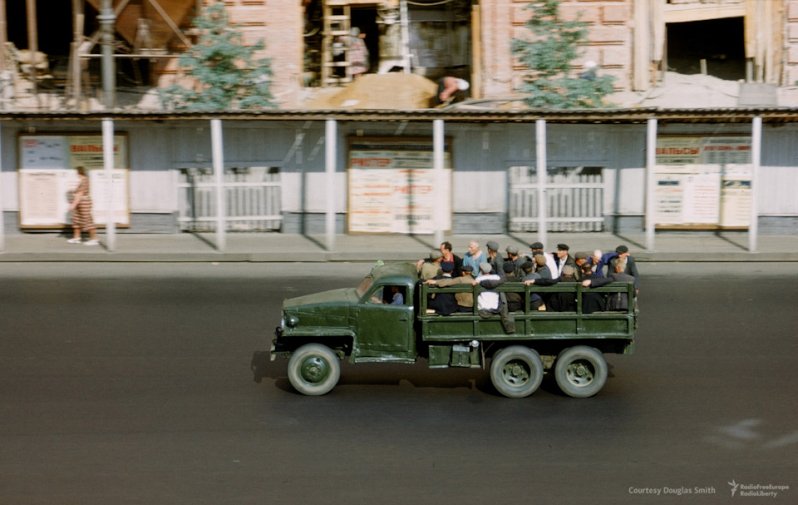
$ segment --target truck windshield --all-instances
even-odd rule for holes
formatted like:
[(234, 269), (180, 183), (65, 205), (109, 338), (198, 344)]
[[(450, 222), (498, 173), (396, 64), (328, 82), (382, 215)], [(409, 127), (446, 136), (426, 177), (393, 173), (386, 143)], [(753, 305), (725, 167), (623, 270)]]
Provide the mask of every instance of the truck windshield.
[(356, 288), (356, 292), (358, 297), (362, 297), (371, 287), (374, 279), (371, 275), (367, 275), (360, 283)]

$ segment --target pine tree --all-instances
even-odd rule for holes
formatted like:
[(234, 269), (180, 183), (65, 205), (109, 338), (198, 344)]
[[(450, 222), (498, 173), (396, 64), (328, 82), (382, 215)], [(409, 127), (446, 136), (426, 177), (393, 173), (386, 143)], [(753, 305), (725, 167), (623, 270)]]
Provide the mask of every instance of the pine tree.
[(553, 108), (558, 109), (591, 108), (604, 106), (604, 97), (613, 91), (613, 76), (595, 76), (595, 70), (586, 72), (582, 75), (572, 76), (571, 63), (580, 56), (580, 45), (587, 40), (587, 24), (579, 19), (569, 21), (561, 19), (559, 10), (560, 0), (537, 0), (529, 3), (526, 8), (532, 11), (532, 15), (525, 25), (533, 34), (530, 40), (514, 39), (512, 49), (517, 59), (529, 70), (518, 90), (528, 95), (525, 100), (528, 106), (534, 108)]
[(269, 59), (254, 59), (254, 54), (265, 47), (262, 40), (251, 46), (244, 45), (242, 34), (230, 21), (223, 3), (217, 2), (203, 9), (203, 13), (193, 21), (199, 35), (198, 42), (178, 58), (180, 66), (194, 82), (192, 88), (175, 84), (161, 90), (161, 99), (165, 108), (178, 110), (207, 111), (265, 108), (274, 106), (270, 89), (271, 64)]

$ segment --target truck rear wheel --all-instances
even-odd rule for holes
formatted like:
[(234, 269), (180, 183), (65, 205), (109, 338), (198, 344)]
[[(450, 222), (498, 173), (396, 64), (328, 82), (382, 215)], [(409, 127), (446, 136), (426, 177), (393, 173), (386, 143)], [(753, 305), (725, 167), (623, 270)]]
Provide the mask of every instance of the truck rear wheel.
[(586, 398), (597, 394), (605, 385), (608, 374), (608, 366), (601, 352), (594, 348), (586, 346), (576, 346), (564, 350), (557, 358), (554, 369), (555, 380), (560, 389), (569, 396), (576, 398)]
[(340, 377), (340, 366), (339, 359), (331, 349), (326, 346), (314, 343), (305, 345), (296, 350), (291, 357), (288, 364), (288, 379), (292, 386), (300, 393), (313, 396), (326, 394), (334, 388)]
[(544, 369), (542, 362), (537, 352), (524, 346), (512, 346), (503, 349), (495, 354), (492, 360), (490, 370), (491, 381), (498, 392), (509, 398), (521, 398), (529, 396), (537, 390), (542, 381)]

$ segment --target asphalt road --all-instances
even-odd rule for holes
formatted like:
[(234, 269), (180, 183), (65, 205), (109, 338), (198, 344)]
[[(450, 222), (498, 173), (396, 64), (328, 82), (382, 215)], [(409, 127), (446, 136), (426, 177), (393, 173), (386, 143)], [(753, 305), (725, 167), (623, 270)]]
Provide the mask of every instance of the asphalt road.
[[(0, 504), (367, 504), (606, 503), (798, 503), (798, 335), (798, 264), (643, 264), (642, 309), (636, 354), (608, 357), (613, 369), (605, 389), (594, 398), (579, 401), (562, 395), (549, 383), (528, 399), (512, 400), (496, 395), (482, 370), (428, 370), (424, 366), (344, 365), (341, 383), (327, 396), (315, 398), (294, 394), (285, 376), (285, 362), (275, 362), (262, 384), (253, 383), (248, 364), (253, 351), (267, 348), (282, 298), (356, 283), (369, 267), (356, 264), (283, 265), (0, 264)], [(775, 498), (750, 494), (777, 493)]]

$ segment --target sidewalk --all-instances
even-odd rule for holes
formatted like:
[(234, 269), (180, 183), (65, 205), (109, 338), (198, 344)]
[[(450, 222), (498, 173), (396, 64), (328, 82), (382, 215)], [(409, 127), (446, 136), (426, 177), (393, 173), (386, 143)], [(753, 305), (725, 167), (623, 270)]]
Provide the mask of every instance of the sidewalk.
[[(326, 250), (326, 237), (317, 235), (310, 236), (275, 233), (227, 233), (225, 250), (221, 252), (215, 248), (215, 234), (141, 234), (121, 233), (116, 236), (115, 251), (107, 250), (104, 234), (99, 234), (101, 246), (68, 245), (65, 236), (53, 233), (8, 234), (5, 238), (5, 250), (0, 253), (0, 262), (242, 262), (313, 262), (336, 261), (363, 262), (419, 259), (426, 256), (432, 248), (437, 248), (432, 235), (417, 236), (395, 235), (336, 235), (333, 251)], [(645, 251), (645, 236), (641, 234), (616, 235), (609, 233), (548, 233), (547, 251), (553, 251), (558, 243), (569, 244), (571, 253), (596, 249), (611, 250), (620, 244), (626, 244), (636, 259), (642, 262), (727, 262), (798, 261), (798, 235), (759, 235), (757, 243), (757, 252), (748, 252), (748, 233), (725, 233), (721, 235), (703, 232), (691, 233), (658, 233), (655, 238), (655, 250)], [(470, 240), (479, 240), (483, 247), (488, 240), (498, 241), (503, 255), (506, 245), (516, 245), (522, 253), (528, 252), (528, 245), (538, 239), (532, 232), (523, 234), (472, 236), (460, 235), (444, 237), (452, 243), (457, 254), (463, 255)]]

